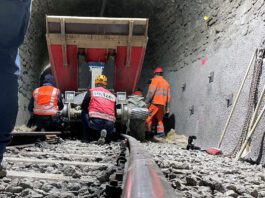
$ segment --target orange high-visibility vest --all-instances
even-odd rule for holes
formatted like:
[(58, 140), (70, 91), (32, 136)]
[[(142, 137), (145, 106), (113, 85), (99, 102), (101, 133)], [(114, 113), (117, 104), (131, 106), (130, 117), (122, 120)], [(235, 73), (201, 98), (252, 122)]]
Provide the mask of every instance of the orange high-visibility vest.
[(52, 86), (43, 86), (34, 90), (33, 94), (34, 102), (34, 106), (33, 113), (36, 115), (56, 115), (59, 110), (58, 107), (58, 103), (59, 89), (56, 88)]
[(170, 101), (171, 97), (170, 92), (170, 86), (168, 82), (161, 76), (156, 76), (153, 78), (148, 90), (148, 96), (152, 99), (151, 103), (153, 104), (166, 106)]

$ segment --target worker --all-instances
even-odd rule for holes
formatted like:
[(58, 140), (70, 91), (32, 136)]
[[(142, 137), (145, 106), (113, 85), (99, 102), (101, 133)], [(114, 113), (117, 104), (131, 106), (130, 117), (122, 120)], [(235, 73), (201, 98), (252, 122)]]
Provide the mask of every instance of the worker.
[(146, 122), (146, 128), (147, 130), (146, 135), (146, 139), (148, 139), (152, 137), (152, 126), (157, 120), (157, 133), (154, 137), (155, 139), (158, 138), (165, 137), (164, 127), (163, 122), (163, 118), (165, 113), (169, 114), (169, 108), (171, 96), (170, 95), (170, 86), (168, 82), (163, 78), (163, 70), (161, 67), (157, 67), (154, 71), (154, 78), (152, 78), (145, 101), (147, 105), (149, 108), (148, 116)]
[(59, 89), (56, 88), (53, 76), (50, 74), (46, 74), (45, 76), (41, 87), (37, 88), (33, 91), (33, 94), (28, 107), (29, 112), (34, 115), (35, 122), (37, 127), (37, 131), (39, 131), (43, 129), (46, 131), (51, 131), (58, 130), (60, 129), (59, 122), (59, 116), (58, 114), (59, 110), (62, 110), (64, 106), (62, 100), (62, 96)]
[(101, 140), (100, 144), (101, 143), (110, 143), (111, 139), (114, 128), (114, 124), (116, 119), (115, 116), (115, 106), (116, 98), (110, 91), (106, 89), (107, 85), (107, 77), (104, 75), (99, 75), (95, 81), (95, 88), (90, 89), (86, 94), (81, 106), (82, 110), (82, 120), (84, 128), (84, 139), (89, 142), (95, 140)]
[(19, 46), (23, 43), (24, 37), (27, 29), (30, 13), (31, 0), (15, 1), (5, 0), (1, 0), (0, 3), (0, 68), (0, 88), (1, 92), (0, 103), (0, 168), (0, 178), (5, 177), (6, 175), (6, 170), (2, 164), (3, 156), (7, 144), (11, 138), (11, 132), (15, 125), (17, 115), (18, 107), (18, 79), (20, 71), (20, 60), (19, 56), (18, 51)]

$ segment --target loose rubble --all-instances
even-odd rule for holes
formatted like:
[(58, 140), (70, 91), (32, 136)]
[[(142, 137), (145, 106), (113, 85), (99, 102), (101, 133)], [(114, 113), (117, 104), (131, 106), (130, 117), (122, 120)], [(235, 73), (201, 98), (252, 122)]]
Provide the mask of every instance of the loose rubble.
[(176, 145), (168, 144), (164, 144), (146, 143), (145, 145), (146, 149), (150, 151), (158, 165), (166, 177), (171, 183), (172, 187), (177, 190), (183, 191), (183, 197), (235, 197), (237, 198), (256, 197), (260, 198), (265, 196), (265, 169), (260, 165), (251, 165), (248, 163), (239, 161), (226, 157), (209, 155), (201, 151), (188, 151), (180, 148)]
[[(5, 164), (8, 171), (18, 171), (28, 172), (29, 175), (37, 173), (53, 174), (60, 175), (70, 180), (48, 179), (42, 179), (26, 177), (25, 178), (21, 177), (16, 178), (7, 176), (0, 181), (0, 197), (11, 197), (40, 198), (44, 197), (49, 198), (64, 197), (62, 198), (83, 197), (104, 197), (104, 192), (105, 188), (108, 183), (110, 175), (115, 171), (115, 165), (119, 150), (119, 143), (112, 143), (109, 145), (102, 145), (81, 143), (80, 141), (65, 141), (64, 143), (51, 145), (43, 143), (43, 147), (27, 147), (23, 148), (15, 147), (8, 148), (5, 157)], [(49, 163), (23, 162), (10, 161), (9, 158), (15, 158), (17, 159), (24, 158), (36, 160), (51, 160), (55, 162)], [(79, 164), (70, 165), (61, 163), (62, 161), (88, 163), (103, 164), (98, 166), (91, 166)]]

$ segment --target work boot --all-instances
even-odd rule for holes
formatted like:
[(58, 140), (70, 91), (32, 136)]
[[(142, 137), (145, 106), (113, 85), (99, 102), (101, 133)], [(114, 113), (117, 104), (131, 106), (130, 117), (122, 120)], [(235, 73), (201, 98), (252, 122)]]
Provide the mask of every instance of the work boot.
[(154, 136), (154, 137), (159, 138), (165, 138), (165, 133), (164, 132), (162, 133), (158, 133), (155, 135)]
[(0, 165), (0, 179), (4, 177), (6, 177), (7, 173), (6, 168), (2, 165)]
[(101, 129), (100, 137), (98, 141), (96, 142), (100, 145), (106, 144), (105, 143), (105, 139), (107, 135), (107, 132), (104, 128), (102, 131)]
[(165, 141), (165, 133), (158, 133), (155, 135), (154, 136), (152, 140), (153, 141), (155, 142), (159, 142), (164, 143)]

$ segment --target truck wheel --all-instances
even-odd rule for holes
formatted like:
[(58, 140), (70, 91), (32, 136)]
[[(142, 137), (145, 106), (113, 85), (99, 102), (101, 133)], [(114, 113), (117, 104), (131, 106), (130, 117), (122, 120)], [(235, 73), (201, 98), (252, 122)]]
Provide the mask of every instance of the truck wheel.
[(129, 125), (130, 131), (127, 133), (138, 140), (143, 141), (145, 138), (145, 120), (131, 120)]

